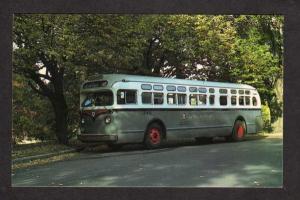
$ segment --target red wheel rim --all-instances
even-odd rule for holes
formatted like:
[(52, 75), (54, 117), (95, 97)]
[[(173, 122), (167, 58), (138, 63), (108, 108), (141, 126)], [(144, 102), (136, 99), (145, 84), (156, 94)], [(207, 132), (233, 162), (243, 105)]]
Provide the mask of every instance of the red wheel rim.
[(237, 136), (238, 138), (242, 138), (244, 134), (244, 129), (242, 125), (239, 125), (237, 131)]
[(151, 128), (149, 131), (149, 137), (152, 144), (158, 144), (160, 141), (160, 131), (156, 128)]

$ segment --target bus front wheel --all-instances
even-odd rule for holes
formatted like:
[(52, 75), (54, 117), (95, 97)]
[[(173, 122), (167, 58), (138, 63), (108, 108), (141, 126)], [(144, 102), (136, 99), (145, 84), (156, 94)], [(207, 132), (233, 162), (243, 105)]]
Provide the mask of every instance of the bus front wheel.
[(236, 120), (233, 128), (232, 133), (230, 136), (226, 137), (227, 140), (232, 141), (240, 141), (244, 140), (245, 136), (247, 132), (246, 127), (246, 123), (244, 121), (240, 120)]
[(152, 123), (154, 124), (150, 124), (150, 125), (147, 129), (145, 136), (144, 143), (146, 147), (146, 148), (151, 149), (157, 148), (161, 145), (163, 137), (163, 134), (162, 129), (160, 125), (156, 123)]

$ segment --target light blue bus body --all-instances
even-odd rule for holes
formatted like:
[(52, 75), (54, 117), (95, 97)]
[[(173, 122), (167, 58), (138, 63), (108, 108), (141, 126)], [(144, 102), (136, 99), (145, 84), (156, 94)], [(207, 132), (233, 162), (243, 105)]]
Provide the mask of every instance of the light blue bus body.
[(78, 138), (84, 142), (103, 142), (111, 144), (140, 143), (145, 142), (145, 137), (149, 128), (154, 123), (160, 131), (162, 139), (169, 140), (183, 138), (211, 138), (217, 136), (223, 136), (228, 137), (232, 135), (236, 121), (244, 123), (244, 134), (251, 134), (256, 133), (262, 130), (261, 102), (257, 90), (249, 85), (228, 83), (188, 80), (129, 75), (115, 74), (105, 74), (96, 76), (82, 84), (80, 97), (81, 120), (80, 131)]

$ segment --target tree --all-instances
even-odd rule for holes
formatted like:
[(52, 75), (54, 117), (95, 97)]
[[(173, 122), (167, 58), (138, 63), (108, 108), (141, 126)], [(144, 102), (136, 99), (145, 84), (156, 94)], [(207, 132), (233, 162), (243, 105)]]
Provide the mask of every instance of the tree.
[(59, 142), (64, 144), (68, 144), (68, 133), (73, 131), (79, 118), (77, 110), (79, 99), (79, 83), (88, 76), (96, 73), (117, 72), (128, 72), (135, 73), (142, 72), (141, 63), (143, 52), (141, 45), (144, 38), (140, 32), (135, 31), (139, 23), (139, 19), (135, 16), (99, 15), (18, 15), (15, 17), (14, 32), (14, 46), (13, 69), (14, 73), (19, 74), (27, 78), (29, 86), (37, 93), (42, 96), (47, 97), (51, 103), (55, 115), (56, 135)]
[(239, 81), (253, 85), (257, 88), (261, 96), (263, 105), (269, 105), (271, 114), (271, 122), (273, 122), (282, 115), (282, 103), (276, 95), (275, 88), (277, 81), (282, 78), (283, 64), (283, 40), (282, 34), (283, 18), (280, 16), (269, 16), (235, 16), (234, 23), (239, 36), (236, 41), (236, 52), (234, 58), (234, 66), (231, 75), (234, 81)]
[(24, 76), (29, 79), (28, 85), (37, 93), (48, 98), (50, 101), (53, 108), (55, 117), (56, 133), (59, 142), (66, 145), (68, 142), (67, 109), (68, 111), (66, 100), (64, 94), (64, 82), (65, 70), (68, 66), (68, 56), (72, 55), (72, 53), (68, 47), (68, 43), (71, 43), (74, 38), (68, 35), (68, 26), (70, 22), (70, 17), (68, 16), (40, 15), (17, 15), (14, 22), (15, 22), (13, 31), (14, 33), (13, 41), (16, 46), (13, 53), (13, 71)]
[(153, 74), (160, 76), (170, 77), (199, 79), (210, 80), (228, 80), (230, 62), (228, 58), (232, 53), (233, 43), (234, 43), (235, 31), (232, 25), (226, 18), (226, 16), (209, 16), (187, 15), (161, 15), (157, 16), (147, 16), (142, 18), (149, 27), (148, 32), (149, 36), (147, 48), (145, 48), (144, 64), (145, 68), (151, 70)]
[(273, 120), (280, 115), (281, 104), (277, 100), (274, 90), (276, 81), (282, 77), (282, 17), (276, 16), (236, 16), (228, 15), (224, 16), (184, 15), (16, 15), (14, 20), (13, 37), (14, 46), (13, 57), (13, 72), (23, 77), (23, 81), (28, 81), (30, 88), (28, 94), (34, 92), (48, 99), (53, 109), (57, 137), (60, 143), (67, 144), (69, 136), (77, 130), (79, 117), (78, 108), (80, 83), (88, 77), (97, 73), (116, 73), (137, 74), (205, 80), (248, 83), (258, 88), (263, 100), (268, 102)]

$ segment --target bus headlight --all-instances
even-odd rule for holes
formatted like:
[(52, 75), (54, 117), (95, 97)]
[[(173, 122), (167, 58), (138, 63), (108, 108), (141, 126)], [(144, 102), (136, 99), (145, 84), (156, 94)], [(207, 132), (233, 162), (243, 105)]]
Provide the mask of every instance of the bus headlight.
[(111, 118), (112, 117), (108, 116), (106, 117), (105, 118), (105, 123), (107, 124), (111, 123)]

